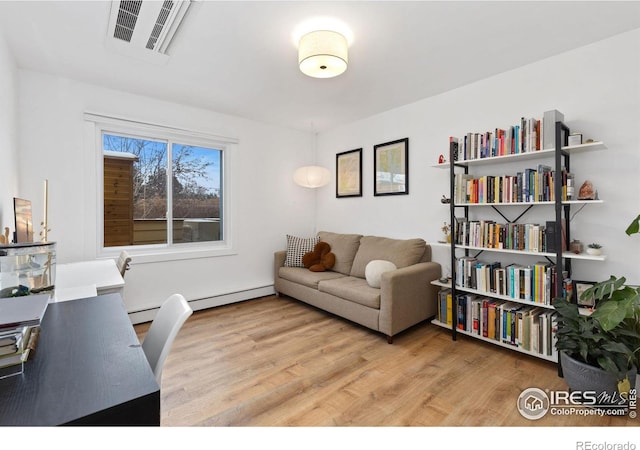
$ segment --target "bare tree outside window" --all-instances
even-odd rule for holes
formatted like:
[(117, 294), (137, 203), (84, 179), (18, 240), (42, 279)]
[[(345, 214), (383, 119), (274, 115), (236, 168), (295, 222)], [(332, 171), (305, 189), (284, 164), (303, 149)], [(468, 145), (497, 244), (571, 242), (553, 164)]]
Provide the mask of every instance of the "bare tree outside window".
[[(181, 144), (172, 142), (103, 133), (103, 148), (105, 155), (105, 246), (109, 246), (108, 242), (118, 242), (112, 245), (135, 245), (165, 243), (171, 238), (171, 243), (202, 242), (222, 240), (220, 205), (222, 178), (222, 150)], [(120, 239), (108, 238), (108, 233), (118, 233), (126, 228), (133, 230), (130, 244), (123, 244)], [(108, 157), (118, 159), (122, 168), (118, 175), (109, 175), (112, 171), (107, 165)], [(121, 162), (126, 161), (131, 165), (129, 187), (124, 172), (126, 165)], [(119, 218), (125, 209), (132, 211), (128, 219)], [(122, 193), (131, 190), (130, 201), (124, 201)], [(117, 226), (107, 228), (107, 221), (117, 222)], [(173, 224), (169, 230), (168, 223)]]

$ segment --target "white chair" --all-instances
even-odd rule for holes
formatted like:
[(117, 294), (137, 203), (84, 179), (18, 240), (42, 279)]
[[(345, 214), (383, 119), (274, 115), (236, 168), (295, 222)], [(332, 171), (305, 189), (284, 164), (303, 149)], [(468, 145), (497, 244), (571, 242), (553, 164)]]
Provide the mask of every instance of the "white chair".
[(130, 269), (130, 266), (131, 258), (126, 250), (122, 250), (120, 254), (117, 262), (117, 266), (120, 272), (122, 277), (124, 278), (125, 272)]
[(179, 294), (173, 294), (162, 304), (145, 337), (142, 344), (142, 348), (144, 352), (159, 385), (161, 385), (161, 379), (163, 367), (173, 342), (179, 331), (184, 323), (193, 312), (184, 297)]

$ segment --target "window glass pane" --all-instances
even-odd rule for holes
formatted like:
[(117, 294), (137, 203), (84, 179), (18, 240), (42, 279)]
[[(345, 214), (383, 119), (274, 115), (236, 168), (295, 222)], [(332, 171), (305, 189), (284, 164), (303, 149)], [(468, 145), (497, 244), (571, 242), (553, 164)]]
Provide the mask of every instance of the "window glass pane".
[(167, 243), (166, 215), (167, 207), (167, 142), (103, 133), (104, 169), (104, 247)]
[(221, 193), (222, 181), (222, 150), (178, 144), (172, 144), (172, 185), (173, 243), (218, 241), (222, 239)]

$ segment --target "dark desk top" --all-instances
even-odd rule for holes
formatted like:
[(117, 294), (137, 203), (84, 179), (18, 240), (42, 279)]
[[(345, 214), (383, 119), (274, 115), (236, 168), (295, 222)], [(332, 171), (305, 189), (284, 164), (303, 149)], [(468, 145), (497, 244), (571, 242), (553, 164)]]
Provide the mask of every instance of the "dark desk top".
[(119, 294), (109, 294), (96, 297), (50, 304), (47, 308), (41, 326), (35, 357), (26, 362), (23, 374), (0, 380), (0, 425), (16, 425), (41, 426), (83, 423), (98, 423), (101, 419), (117, 417), (125, 424), (130, 423), (125, 411), (140, 413), (130, 406), (141, 399), (157, 405), (157, 411), (151, 413), (159, 418), (159, 387), (147, 361)]

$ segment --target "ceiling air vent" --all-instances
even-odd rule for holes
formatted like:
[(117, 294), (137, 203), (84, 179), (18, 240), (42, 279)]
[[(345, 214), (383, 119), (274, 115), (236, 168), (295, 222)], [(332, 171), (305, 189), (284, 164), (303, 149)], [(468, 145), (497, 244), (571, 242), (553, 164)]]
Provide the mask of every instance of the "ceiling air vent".
[(108, 47), (126, 55), (143, 59), (150, 62), (165, 63), (168, 57), (167, 52), (172, 40), (186, 13), (191, 3), (191, 0), (167, 0), (163, 1), (145, 0), (131, 1), (113, 0), (106, 43)]
[(113, 37), (130, 43), (140, 10), (142, 4), (142, 0), (138, 1), (120, 1)]

